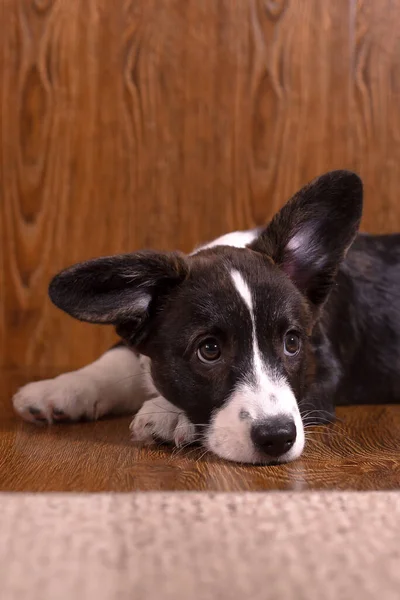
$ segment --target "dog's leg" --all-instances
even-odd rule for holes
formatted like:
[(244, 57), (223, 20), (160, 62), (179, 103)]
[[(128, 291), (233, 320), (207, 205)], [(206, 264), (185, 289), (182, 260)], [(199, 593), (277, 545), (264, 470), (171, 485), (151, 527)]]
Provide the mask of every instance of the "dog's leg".
[(144, 357), (140, 357), (124, 346), (118, 346), (108, 351), (94, 362), (79, 370), (63, 374), (55, 378), (27, 384), (16, 393), (13, 399), (14, 409), (25, 420), (36, 423), (52, 423), (85, 419), (94, 420), (109, 414), (137, 414), (130, 427), (133, 440), (142, 442), (151, 443), (155, 438), (180, 445), (194, 441), (195, 429), (183, 412), (159, 395), (152, 383), (150, 373), (150, 361)]
[(15, 395), (13, 399), (14, 408), (18, 414), (26, 420), (37, 423), (50, 423), (64, 421), (74, 421), (82, 419), (94, 420), (108, 414), (134, 413), (141, 407), (148, 396), (142, 385), (144, 375), (140, 359), (134, 352), (123, 346), (117, 346), (107, 352), (94, 362), (79, 370), (63, 374), (55, 378), (31, 383), (21, 388)]

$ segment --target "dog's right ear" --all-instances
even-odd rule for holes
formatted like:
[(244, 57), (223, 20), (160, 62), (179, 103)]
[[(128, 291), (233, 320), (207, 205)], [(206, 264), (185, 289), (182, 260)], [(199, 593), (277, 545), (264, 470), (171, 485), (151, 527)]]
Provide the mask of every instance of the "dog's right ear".
[(275, 216), (255, 241), (249, 244), (249, 248), (266, 255), (288, 276), (314, 307), (319, 307), (326, 299), (334, 283), (338, 268), (357, 233), (361, 218), (363, 193), (361, 179), (354, 173), (342, 170), (327, 173), (319, 177), (301, 189)]
[(170, 290), (184, 281), (188, 274), (188, 267), (184, 256), (178, 253), (165, 253), (150, 251), (143, 251), (135, 253), (99, 258), (78, 264), (66, 269), (54, 277), (49, 286), (49, 295), (55, 305), (72, 316), (80, 320), (95, 323), (112, 324), (118, 327), (130, 322), (132, 328), (141, 328), (148, 315), (152, 301), (157, 297), (168, 294)]

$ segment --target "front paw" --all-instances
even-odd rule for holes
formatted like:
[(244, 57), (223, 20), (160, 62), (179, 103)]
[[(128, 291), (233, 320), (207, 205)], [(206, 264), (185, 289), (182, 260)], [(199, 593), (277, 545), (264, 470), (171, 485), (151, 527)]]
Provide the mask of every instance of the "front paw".
[(182, 411), (160, 396), (146, 401), (142, 407), (135, 416), (131, 423), (130, 428), (133, 441), (151, 444), (157, 439), (167, 442), (172, 442), (178, 447), (189, 444), (194, 442), (196, 438), (195, 426), (190, 422)]
[(67, 421), (76, 421), (84, 418), (93, 419), (97, 417), (96, 410), (99, 398), (98, 390), (94, 384), (82, 375), (67, 373), (51, 379), (30, 383), (19, 389), (13, 398), (14, 409), (24, 420), (38, 424), (48, 424)]

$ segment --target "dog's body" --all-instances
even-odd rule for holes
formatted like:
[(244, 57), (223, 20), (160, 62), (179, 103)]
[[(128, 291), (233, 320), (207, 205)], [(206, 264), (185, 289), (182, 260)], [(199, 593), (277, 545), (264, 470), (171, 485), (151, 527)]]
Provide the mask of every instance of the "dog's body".
[(135, 440), (148, 441), (158, 438), (180, 445), (197, 441), (221, 457), (237, 461), (259, 463), (284, 462), (298, 458), (304, 447), (304, 425), (334, 420), (334, 405), (346, 403), (392, 403), (400, 400), (400, 235), (378, 236), (356, 235), (361, 216), (362, 186), (356, 175), (341, 171), (325, 175), (300, 191), (265, 228), (229, 234), (199, 248), (190, 256), (148, 252), (90, 261), (62, 272), (51, 284), (50, 295), (56, 304), (74, 316), (92, 322), (113, 323), (125, 342), (82, 370), (23, 387), (14, 398), (15, 409), (27, 420), (49, 422), (99, 417), (116, 412), (137, 412), (130, 426)]

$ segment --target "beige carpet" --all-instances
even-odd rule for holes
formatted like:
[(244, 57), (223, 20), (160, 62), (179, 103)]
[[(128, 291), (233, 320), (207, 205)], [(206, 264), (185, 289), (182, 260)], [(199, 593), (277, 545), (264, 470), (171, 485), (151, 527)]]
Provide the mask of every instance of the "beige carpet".
[(359, 599), (400, 600), (400, 494), (379, 493), (288, 493), (211, 495), (194, 493), (182, 493), (115, 495), (52, 495), (0, 494), (0, 595), (3, 600), (129, 600), (249, 599), (254, 600), (355, 600)]

